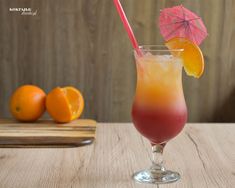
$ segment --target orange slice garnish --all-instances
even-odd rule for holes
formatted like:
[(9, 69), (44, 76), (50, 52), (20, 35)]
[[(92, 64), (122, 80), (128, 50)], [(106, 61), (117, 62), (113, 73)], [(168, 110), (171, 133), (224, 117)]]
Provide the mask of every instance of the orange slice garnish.
[(187, 75), (192, 76), (198, 78), (203, 74), (204, 70), (204, 58), (202, 53), (200, 49), (196, 44), (185, 38), (174, 38), (167, 41), (165, 45), (171, 50), (177, 49), (181, 49), (185, 50), (181, 53), (180, 57), (182, 58), (183, 62), (184, 69), (187, 74)]
[(62, 123), (66, 123), (78, 118), (79, 118), (83, 111), (84, 107), (84, 100), (82, 95), (80, 91), (77, 89), (73, 87), (66, 87), (62, 88), (58, 87), (54, 89), (47, 95), (46, 100), (46, 107), (48, 112), (53, 119), (57, 122)]

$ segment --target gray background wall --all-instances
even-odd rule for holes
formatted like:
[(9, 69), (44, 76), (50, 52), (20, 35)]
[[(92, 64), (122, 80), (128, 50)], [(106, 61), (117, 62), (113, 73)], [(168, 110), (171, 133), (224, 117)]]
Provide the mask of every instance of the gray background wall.
[[(97, 119), (99, 121), (130, 121), (130, 110), (135, 88), (136, 75), (131, 45), (111, 0), (0, 0), (0, 117), (9, 117), (8, 104), (9, 96), (18, 86), (29, 83), (38, 85), (47, 91), (56, 86), (72, 85), (78, 87), (84, 94), (86, 101), (84, 117)], [(183, 1), (169, 0), (123, 0), (123, 5), (138, 40), (140, 44), (159, 44), (163, 43), (162, 39), (156, 26), (156, 20), (159, 15), (159, 10), (174, 5), (182, 4), (202, 17), (210, 35), (201, 47), (205, 56), (206, 63), (205, 72), (202, 78), (198, 80), (185, 76), (183, 77), (185, 95), (189, 111), (189, 120), (195, 122), (222, 121), (235, 122), (235, 10), (235, 0), (187, 0)], [(9, 11), (9, 7), (30, 7), (38, 12), (36, 16), (22, 16), (18, 13)]]

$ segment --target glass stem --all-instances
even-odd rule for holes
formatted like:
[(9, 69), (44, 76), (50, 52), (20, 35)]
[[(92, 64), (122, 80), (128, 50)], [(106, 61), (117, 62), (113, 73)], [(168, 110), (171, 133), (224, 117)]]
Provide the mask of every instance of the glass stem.
[(154, 144), (156, 145), (152, 145), (152, 163), (151, 170), (158, 171), (165, 171), (165, 169), (163, 165), (163, 151), (165, 144)]

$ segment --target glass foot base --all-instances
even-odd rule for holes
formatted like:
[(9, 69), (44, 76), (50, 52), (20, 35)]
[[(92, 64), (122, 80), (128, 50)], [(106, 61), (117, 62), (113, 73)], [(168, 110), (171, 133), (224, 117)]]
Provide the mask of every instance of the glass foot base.
[(146, 170), (140, 171), (134, 174), (133, 177), (134, 180), (139, 183), (159, 184), (164, 184), (174, 182), (180, 179), (180, 174), (176, 172), (165, 170), (164, 171), (158, 170), (154, 170), (148, 169), (150, 170)]

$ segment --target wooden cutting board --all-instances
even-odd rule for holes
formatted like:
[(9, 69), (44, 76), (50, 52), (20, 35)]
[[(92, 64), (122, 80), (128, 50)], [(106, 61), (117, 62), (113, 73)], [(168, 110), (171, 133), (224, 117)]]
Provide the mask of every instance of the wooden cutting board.
[(82, 119), (76, 120), (66, 124), (57, 124), (50, 120), (42, 120), (32, 123), (21, 123), (13, 120), (7, 119), (0, 119), (0, 147), (44, 147), (76, 147), (90, 144), (94, 141), (95, 137), (96, 129), (96, 121), (88, 119)]

